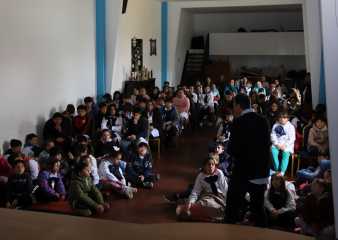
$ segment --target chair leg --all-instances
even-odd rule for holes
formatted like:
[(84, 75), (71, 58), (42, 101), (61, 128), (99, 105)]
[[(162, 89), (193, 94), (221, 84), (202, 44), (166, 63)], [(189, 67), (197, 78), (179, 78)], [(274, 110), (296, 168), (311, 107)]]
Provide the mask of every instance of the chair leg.
[(297, 163), (297, 171), (301, 170), (300, 169), (301, 157), (300, 153), (297, 157), (298, 162)]
[(292, 158), (291, 161), (292, 161), (291, 164), (291, 178), (294, 178), (294, 162), (295, 156), (293, 153), (291, 157)]

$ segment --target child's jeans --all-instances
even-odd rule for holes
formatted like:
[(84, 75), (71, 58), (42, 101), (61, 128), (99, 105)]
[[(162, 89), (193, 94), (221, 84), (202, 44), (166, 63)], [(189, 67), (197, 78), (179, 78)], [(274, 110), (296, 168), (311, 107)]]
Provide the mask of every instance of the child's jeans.
[(318, 167), (317, 168), (311, 167), (307, 167), (309, 168), (299, 170), (297, 173), (298, 180), (302, 182), (305, 181), (312, 181), (316, 178), (322, 176), (326, 170), (330, 169), (331, 165), (330, 160), (321, 160)]
[[(285, 174), (286, 171), (288, 166), (289, 160), (291, 153), (286, 151), (284, 151), (279, 150), (277, 147), (273, 146), (272, 145), (271, 152), (272, 150), (273, 161), (273, 165), (274, 171), (279, 171), (283, 174)], [(282, 155), (282, 158), (280, 162), (279, 157), (280, 151), (281, 151)]]

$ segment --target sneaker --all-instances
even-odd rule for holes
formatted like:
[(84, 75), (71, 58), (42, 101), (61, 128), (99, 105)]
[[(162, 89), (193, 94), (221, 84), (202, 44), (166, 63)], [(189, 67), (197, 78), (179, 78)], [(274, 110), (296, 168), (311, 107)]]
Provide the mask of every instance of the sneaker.
[(131, 188), (127, 187), (128, 188), (123, 189), (123, 193), (127, 198), (131, 200), (132, 198), (133, 200), (133, 192)]
[(154, 188), (154, 184), (151, 182), (144, 182), (143, 185), (144, 188), (150, 189)]

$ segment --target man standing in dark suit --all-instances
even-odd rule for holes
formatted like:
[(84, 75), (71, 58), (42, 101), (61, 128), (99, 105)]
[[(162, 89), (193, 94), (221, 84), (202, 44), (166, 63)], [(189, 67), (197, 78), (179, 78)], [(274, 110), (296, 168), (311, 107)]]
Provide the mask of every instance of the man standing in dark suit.
[(250, 106), (250, 101), (248, 96), (239, 93), (234, 99), (234, 114), (237, 118), (234, 120), (231, 132), (228, 153), (233, 157), (234, 161), (233, 173), (230, 182), (227, 198), (225, 217), (225, 223), (235, 223), (243, 220), (243, 215), (246, 211), (245, 206), (245, 197), (246, 193), (250, 193), (250, 208), (251, 216), (250, 220), (257, 226), (266, 227), (266, 217), (264, 207), (264, 195), (268, 181), (270, 168), (271, 157), (270, 127), (267, 120), (253, 111)]

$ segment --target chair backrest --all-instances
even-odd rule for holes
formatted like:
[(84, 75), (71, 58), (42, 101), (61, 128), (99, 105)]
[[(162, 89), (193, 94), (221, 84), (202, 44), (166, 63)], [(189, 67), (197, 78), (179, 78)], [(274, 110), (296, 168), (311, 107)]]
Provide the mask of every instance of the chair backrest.
[(306, 150), (308, 143), (308, 139), (310, 130), (312, 127), (312, 123), (310, 123), (304, 127), (303, 130), (303, 146)]

